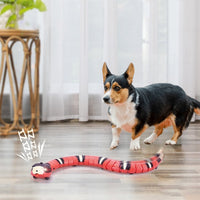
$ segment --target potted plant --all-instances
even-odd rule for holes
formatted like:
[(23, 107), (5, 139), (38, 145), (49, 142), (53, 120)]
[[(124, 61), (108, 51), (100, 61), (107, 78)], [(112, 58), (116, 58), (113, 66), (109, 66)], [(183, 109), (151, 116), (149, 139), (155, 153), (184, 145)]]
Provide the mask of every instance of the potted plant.
[(18, 27), (18, 21), (22, 19), (25, 12), (29, 11), (33, 9), (36, 9), (42, 12), (45, 11), (46, 11), (46, 7), (42, 0), (0, 0), (0, 29), (10, 28), (15, 29), (19, 28)]

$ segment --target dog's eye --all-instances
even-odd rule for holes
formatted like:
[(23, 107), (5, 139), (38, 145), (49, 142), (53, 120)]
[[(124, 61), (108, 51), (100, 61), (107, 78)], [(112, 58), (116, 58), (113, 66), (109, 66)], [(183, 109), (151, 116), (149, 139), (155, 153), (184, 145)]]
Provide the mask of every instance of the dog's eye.
[(116, 86), (113, 88), (115, 91), (119, 91), (121, 88), (118, 86)]
[(105, 92), (108, 88), (107, 86), (104, 86), (104, 87)]

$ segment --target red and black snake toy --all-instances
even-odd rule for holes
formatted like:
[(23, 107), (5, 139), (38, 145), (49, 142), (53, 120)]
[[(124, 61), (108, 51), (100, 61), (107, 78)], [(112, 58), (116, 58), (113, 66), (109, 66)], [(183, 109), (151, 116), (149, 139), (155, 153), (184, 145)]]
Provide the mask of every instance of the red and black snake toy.
[(161, 149), (156, 155), (147, 160), (135, 161), (120, 161), (107, 158), (103, 157), (93, 156), (82, 155), (65, 157), (52, 160), (46, 163), (37, 163), (33, 165), (31, 171), (31, 175), (35, 178), (49, 179), (53, 171), (57, 169), (62, 167), (73, 166), (83, 165), (88, 166), (92, 166), (102, 168), (106, 170), (115, 172), (120, 173), (134, 174), (135, 173), (143, 173), (151, 171), (155, 169), (156, 169), (163, 159), (163, 154)]

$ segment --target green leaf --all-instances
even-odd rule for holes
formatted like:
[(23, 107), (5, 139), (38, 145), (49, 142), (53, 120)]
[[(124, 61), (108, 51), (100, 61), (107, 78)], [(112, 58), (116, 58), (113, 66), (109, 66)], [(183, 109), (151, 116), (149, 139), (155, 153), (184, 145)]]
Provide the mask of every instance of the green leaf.
[(8, 24), (7, 27), (12, 28), (16, 28), (16, 24), (14, 23), (10, 24)]
[(12, 4), (16, 1), (14, 0), (0, 0), (0, 2), (4, 3), (5, 4)]
[(1, 15), (7, 11), (9, 10), (13, 10), (14, 6), (10, 4), (8, 4), (4, 6), (1, 11), (0, 14)]
[(16, 0), (16, 4), (23, 5), (21, 6), (28, 7), (33, 6), (34, 2), (34, 0)]
[(43, 0), (36, 0), (35, 4), (35, 8), (36, 8), (40, 11), (42, 12), (47, 10), (45, 4), (41, 1)]
[(20, 9), (19, 14), (20, 16), (24, 14), (26, 12), (34, 8), (34, 6), (30, 6), (32, 7), (28, 7)]
[(10, 22), (15, 22), (17, 18), (16, 14), (12, 14), (8, 19), (6, 26), (8, 26), (12, 23)]

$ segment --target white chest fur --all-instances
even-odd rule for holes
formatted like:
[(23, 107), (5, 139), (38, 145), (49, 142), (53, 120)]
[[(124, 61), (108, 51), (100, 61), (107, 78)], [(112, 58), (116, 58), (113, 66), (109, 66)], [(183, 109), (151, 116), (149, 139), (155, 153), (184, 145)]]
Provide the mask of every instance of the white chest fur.
[(134, 125), (136, 121), (136, 114), (135, 103), (132, 102), (128, 99), (125, 103), (118, 105), (111, 105), (110, 108), (110, 118), (111, 122), (119, 128), (121, 128), (128, 132), (132, 132), (132, 128)]

